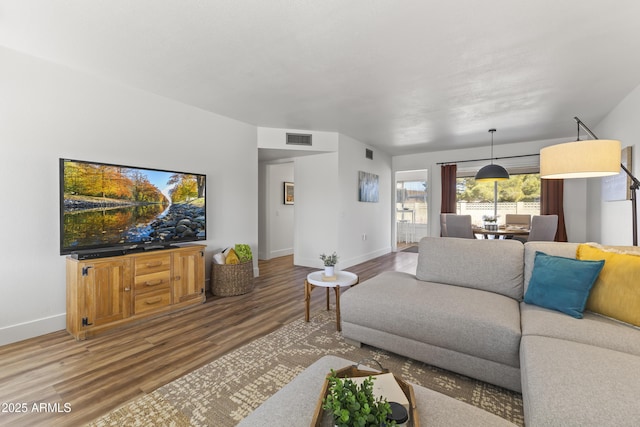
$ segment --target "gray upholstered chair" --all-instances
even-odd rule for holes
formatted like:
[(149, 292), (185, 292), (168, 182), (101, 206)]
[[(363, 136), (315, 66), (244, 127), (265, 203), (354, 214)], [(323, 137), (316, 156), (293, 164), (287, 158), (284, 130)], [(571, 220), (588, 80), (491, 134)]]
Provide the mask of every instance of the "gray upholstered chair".
[[(527, 228), (529, 231), (531, 227), (531, 215), (519, 214), (505, 214), (505, 228), (513, 227)], [(513, 239), (515, 235), (507, 234), (503, 237), (506, 239)], [(515, 238), (519, 240), (523, 242), (526, 241), (526, 238)]]
[(531, 227), (531, 215), (519, 214), (505, 214), (505, 224), (507, 227), (511, 226), (520, 227), (528, 229), (532, 228)]
[(475, 235), (472, 228), (471, 215), (441, 214), (441, 225), (442, 237), (448, 237), (469, 238), (474, 239)]
[(541, 215), (537, 216), (533, 216), (531, 226), (530, 233), (527, 241), (554, 241), (558, 225), (558, 215)]

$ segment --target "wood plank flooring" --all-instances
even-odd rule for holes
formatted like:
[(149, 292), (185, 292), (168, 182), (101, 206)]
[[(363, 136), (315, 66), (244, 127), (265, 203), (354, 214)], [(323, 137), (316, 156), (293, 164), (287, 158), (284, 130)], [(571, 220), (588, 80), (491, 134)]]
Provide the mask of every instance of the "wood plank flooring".
[[(145, 394), (210, 362), (224, 354), (274, 330), (291, 321), (304, 317), (304, 277), (314, 269), (294, 266), (292, 256), (259, 262), (260, 277), (256, 278), (254, 291), (245, 295), (224, 298), (208, 296), (206, 303), (172, 314), (106, 333), (78, 343), (65, 330), (0, 347), (0, 426), (75, 426), (82, 425), (138, 396)], [(361, 283), (383, 271), (402, 271), (415, 273), (417, 254), (397, 251), (347, 269), (359, 275)], [(324, 308), (325, 292), (314, 292), (312, 296), (311, 314)], [(23, 408), (27, 412), (15, 413)]]

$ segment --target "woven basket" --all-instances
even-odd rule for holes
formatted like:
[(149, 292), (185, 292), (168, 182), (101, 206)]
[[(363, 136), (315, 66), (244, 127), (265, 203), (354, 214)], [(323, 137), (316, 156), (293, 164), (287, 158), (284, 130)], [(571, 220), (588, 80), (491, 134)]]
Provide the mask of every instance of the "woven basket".
[(248, 261), (240, 264), (218, 264), (212, 263), (212, 269), (211, 273), (212, 281), (211, 289), (213, 294), (217, 296), (231, 296), (244, 294), (252, 291), (254, 287), (253, 272), (253, 261)]

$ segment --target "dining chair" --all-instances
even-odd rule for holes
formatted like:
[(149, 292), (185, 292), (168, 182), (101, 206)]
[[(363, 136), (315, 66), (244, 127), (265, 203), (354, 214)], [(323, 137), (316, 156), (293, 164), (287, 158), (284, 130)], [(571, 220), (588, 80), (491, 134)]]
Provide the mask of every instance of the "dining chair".
[(472, 220), (471, 215), (441, 214), (441, 225), (442, 237), (449, 237), (468, 238), (475, 239), (475, 235), (472, 228)]
[(530, 233), (527, 241), (554, 241), (558, 225), (558, 215), (534, 215), (532, 218)]
[(520, 227), (528, 229), (532, 228), (531, 227), (531, 215), (519, 214), (505, 214), (505, 226), (507, 227), (511, 226)]

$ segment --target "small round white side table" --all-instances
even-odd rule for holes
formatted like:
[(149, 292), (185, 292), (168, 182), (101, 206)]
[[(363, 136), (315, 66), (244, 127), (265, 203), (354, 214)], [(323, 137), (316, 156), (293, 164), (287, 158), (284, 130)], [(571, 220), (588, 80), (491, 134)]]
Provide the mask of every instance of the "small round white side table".
[(305, 281), (305, 320), (309, 323), (310, 313), (310, 303), (311, 293), (315, 287), (322, 287), (326, 288), (326, 302), (327, 310), (329, 310), (329, 300), (330, 288), (334, 289), (336, 301), (336, 314), (337, 330), (341, 332), (340, 305), (340, 289), (345, 287), (354, 286), (359, 283), (359, 278), (356, 274), (346, 271), (336, 271), (334, 278), (325, 278), (323, 271), (318, 271), (309, 274)]

